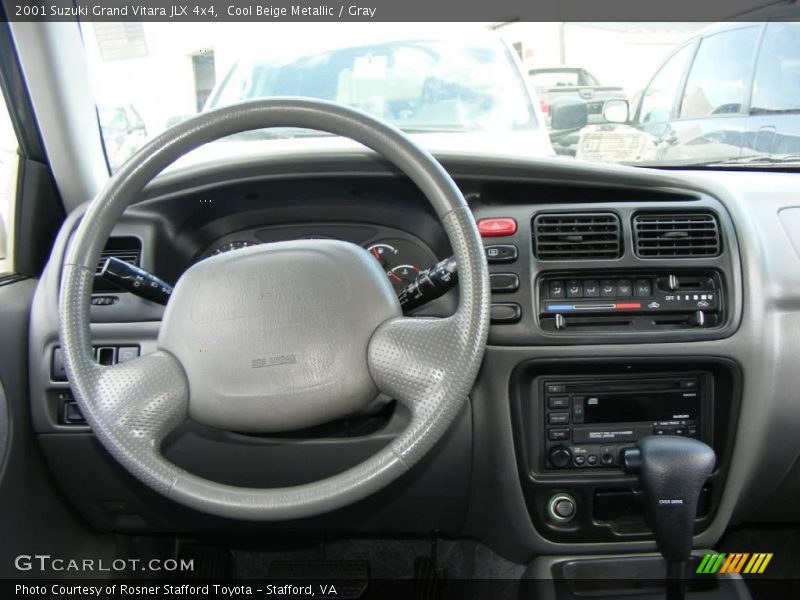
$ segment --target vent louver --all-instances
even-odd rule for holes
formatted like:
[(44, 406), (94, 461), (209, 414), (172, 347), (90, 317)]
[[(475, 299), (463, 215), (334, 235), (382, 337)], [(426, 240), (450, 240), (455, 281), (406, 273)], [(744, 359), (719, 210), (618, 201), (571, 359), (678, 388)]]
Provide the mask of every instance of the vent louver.
[(633, 222), (635, 250), (638, 256), (646, 258), (671, 257), (706, 257), (720, 255), (721, 247), (718, 223), (714, 215), (706, 213), (692, 213), (688, 214), (651, 214), (635, 216)]
[(135, 237), (111, 237), (108, 241), (104, 249), (101, 254), (96, 270), (96, 274), (100, 273), (104, 264), (106, 259), (110, 257), (115, 257), (136, 266), (140, 266), (141, 250), (141, 241)]
[(535, 217), (533, 223), (533, 244), (535, 256), (541, 260), (615, 259), (621, 256), (621, 231), (619, 218), (613, 213), (567, 213), (563, 214), (542, 214)]

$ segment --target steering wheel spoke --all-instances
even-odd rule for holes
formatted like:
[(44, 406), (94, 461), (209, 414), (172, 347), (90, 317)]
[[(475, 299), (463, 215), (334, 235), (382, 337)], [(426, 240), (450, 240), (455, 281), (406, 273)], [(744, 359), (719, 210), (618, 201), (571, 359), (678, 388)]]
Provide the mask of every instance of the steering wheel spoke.
[(88, 375), (91, 379), (90, 385), (103, 401), (91, 407), (94, 413), (103, 412), (105, 418), (114, 422), (119, 435), (156, 446), (187, 417), (188, 387), (184, 373), (178, 361), (169, 352), (157, 351), (114, 366), (96, 366)]
[(412, 415), (411, 423), (392, 445), (394, 451), (406, 465), (413, 465), (441, 436), (442, 432), (448, 428), (464, 405), (474, 378), (474, 364), (463, 359), (474, 349), (476, 342), (461, 314), (444, 319), (403, 317), (386, 321), (374, 334), (369, 346), (368, 359), (371, 374), (378, 387), (383, 393), (408, 407)]
[(172, 478), (161, 456), (160, 448), (163, 439), (186, 419), (188, 404), (188, 385), (181, 365), (170, 353), (157, 351), (115, 366), (101, 366), (94, 363), (82, 364), (75, 371), (75, 365), (69, 365), (72, 380), (82, 382), (75, 387), (85, 416), (98, 437), (121, 463), (156, 489), (166, 493), (170, 487)]

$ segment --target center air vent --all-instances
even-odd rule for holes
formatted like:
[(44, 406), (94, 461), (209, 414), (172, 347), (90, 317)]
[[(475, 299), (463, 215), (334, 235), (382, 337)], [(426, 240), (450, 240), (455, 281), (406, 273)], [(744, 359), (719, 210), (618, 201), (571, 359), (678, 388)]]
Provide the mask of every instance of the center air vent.
[(533, 244), (535, 256), (541, 260), (613, 259), (621, 256), (621, 232), (619, 219), (614, 213), (551, 214), (536, 215), (533, 222)]
[(670, 257), (700, 257), (717, 256), (720, 252), (720, 238), (718, 224), (714, 215), (705, 213), (676, 214), (657, 214), (637, 215), (633, 221), (635, 249), (638, 256), (647, 258)]

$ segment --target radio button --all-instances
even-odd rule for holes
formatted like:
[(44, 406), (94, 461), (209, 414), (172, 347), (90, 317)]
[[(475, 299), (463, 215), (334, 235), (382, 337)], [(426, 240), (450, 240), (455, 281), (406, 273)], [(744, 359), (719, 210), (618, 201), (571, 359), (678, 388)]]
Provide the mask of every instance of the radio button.
[(598, 461), (598, 456), (593, 454), (591, 454), (587, 456), (587, 463), (589, 466), (593, 466), (597, 465)]
[(670, 427), (660, 426), (654, 426), (653, 429), (653, 434), (656, 435), (668, 435), (672, 432)]
[(560, 384), (547, 384), (546, 389), (547, 393), (562, 393), (564, 390), (564, 386)]
[(698, 430), (697, 426), (693, 425), (689, 425), (688, 427), (687, 425), (687, 436), (690, 437), (697, 438), (698, 436)]
[(583, 455), (578, 455), (574, 457), (574, 464), (578, 467), (583, 467), (586, 461), (586, 457)]
[(583, 397), (573, 397), (574, 402), (572, 412), (572, 418), (574, 423), (584, 423), (584, 414)]
[(569, 439), (570, 429), (568, 428), (561, 428), (555, 429), (549, 429), (548, 436), (551, 441), (561, 441)]
[(564, 468), (570, 465), (572, 457), (571, 453), (568, 448), (561, 446), (554, 446), (549, 453), (549, 457), (551, 465), (556, 468)]
[(548, 407), (552, 409), (564, 409), (569, 408), (570, 400), (568, 396), (549, 396), (548, 399)]
[(600, 460), (602, 464), (608, 466), (614, 463), (614, 447), (601, 447)]
[(568, 412), (555, 412), (548, 415), (548, 420), (549, 424), (557, 424), (561, 425), (564, 424), (568, 424), (570, 420), (569, 418), (570, 416)]

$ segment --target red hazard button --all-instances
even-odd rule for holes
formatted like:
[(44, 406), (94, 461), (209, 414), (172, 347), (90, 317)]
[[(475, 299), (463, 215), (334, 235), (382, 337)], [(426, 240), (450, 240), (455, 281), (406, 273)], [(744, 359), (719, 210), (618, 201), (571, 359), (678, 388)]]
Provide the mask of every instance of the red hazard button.
[(477, 224), (481, 237), (497, 237), (513, 235), (517, 230), (517, 223), (515, 219), (511, 218), (490, 218), (479, 220)]

